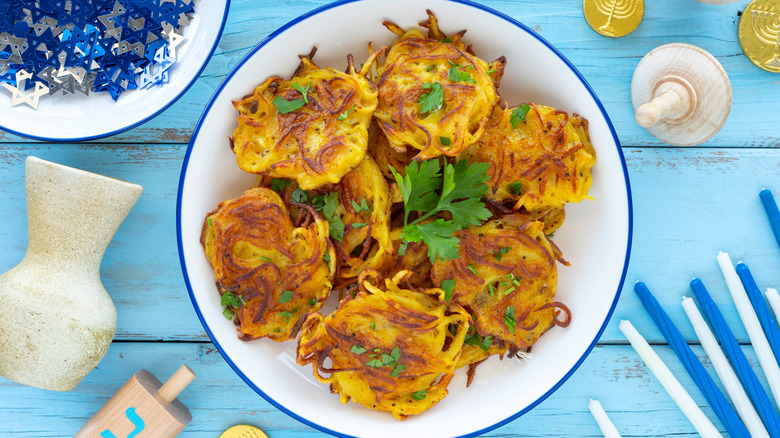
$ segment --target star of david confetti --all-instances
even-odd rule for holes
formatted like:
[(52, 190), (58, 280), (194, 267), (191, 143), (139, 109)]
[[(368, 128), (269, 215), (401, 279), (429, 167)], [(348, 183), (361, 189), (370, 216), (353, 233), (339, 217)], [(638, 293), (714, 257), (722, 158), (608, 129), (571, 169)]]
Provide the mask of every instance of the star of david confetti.
[[(183, 29), (188, 24), (195, 5), (194, 0), (0, 0), (0, 82), (15, 88), (14, 101), (36, 107), (40, 98), (46, 94), (108, 92), (115, 101), (124, 91), (164, 84), (169, 80), (170, 69), (184, 40)], [(21, 71), (24, 79), (16, 78)]]
[(1, 85), (12, 93), (12, 100), (11, 105), (12, 107), (23, 103), (28, 105), (34, 109), (37, 109), (40, 97), (49, 93), (48, 88), (40, 82), (35, 82), (35, 88), (33, 92), (29, 94), (25, 94), (23, 91), (25, 83), (28, 79), (32, 78), (32, 74), (20, 69), (16, 74), (16, 87), (8, 83), (4, 83)]

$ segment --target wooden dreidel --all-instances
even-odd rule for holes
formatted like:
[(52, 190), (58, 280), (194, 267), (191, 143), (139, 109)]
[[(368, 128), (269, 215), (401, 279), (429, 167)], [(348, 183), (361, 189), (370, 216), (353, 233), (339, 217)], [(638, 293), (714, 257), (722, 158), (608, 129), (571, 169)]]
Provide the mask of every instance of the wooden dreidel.
[(194, 373), (187, 365), (182, 365), (164, 385), (154, 375), (143, 369), (133, 375), (75, 436), (75, 438), (140, 438), (149, 437), (159, 438), (174, 437), (185, 428), (192, 418), (189, 411), (176, 397), (195, 377)]
[(658, 47), (650, 52), (641, 60), (634, 73), (631, 86), (632, 101), (637, 123), (657, 138), (669, 144), (680, 146), (689, 146), (702, 143), (716, 134), (726, 122), (731, 107), (732, 95), (729, 79), (721, 64), (710, 54), (701, 48), (686, 44), (674, 43)]

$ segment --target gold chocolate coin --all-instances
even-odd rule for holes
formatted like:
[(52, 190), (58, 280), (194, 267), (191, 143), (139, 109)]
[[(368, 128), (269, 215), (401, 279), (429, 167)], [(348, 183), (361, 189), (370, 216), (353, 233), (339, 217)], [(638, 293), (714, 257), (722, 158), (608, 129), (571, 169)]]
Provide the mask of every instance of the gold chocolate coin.
[(742, 14), (739, 25), (738, 34), (741, 47), (746, 57), (758, 67), (771, 72), (780, 72), (780, 0), (755, 0), (747, 6)]
[(583, 0), (583, 6), (584, 16), (591, 28), (600, 34), (609, 37), (622, 37), (634, 31), (638, 26), (642, 20), (644, 11), (644, 0)]
[(266, 434), (260, 429), (256, 427), (248, 425), (237, 425), (230, 428), (221, 434), (219, 438), (268, 438)]

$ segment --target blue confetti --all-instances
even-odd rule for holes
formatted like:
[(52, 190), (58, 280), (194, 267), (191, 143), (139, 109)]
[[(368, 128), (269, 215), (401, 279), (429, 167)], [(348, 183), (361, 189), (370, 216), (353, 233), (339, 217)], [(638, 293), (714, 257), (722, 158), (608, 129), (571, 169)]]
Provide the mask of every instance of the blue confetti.
[[(148, 89), (155, 85), (161, 86), (169, 81), (170, 68), (177, 61), (173, 54), (181, 34), (194, 12), (194, 0), (0, 0), (0, 83), (16, 83), (16, 72), (24, 70), (32, 74), (32, 78), (24, 83), (24, 89), (35, 88), (39, 82), (49, 89), (50, 94), (58, 93), (71, 94), (75, 91), (87, 95), (93, 92), (107, 92), (115, 101), (127, 90)], [(171, 32), (175, 32), (176, 41), (171, 39)]]

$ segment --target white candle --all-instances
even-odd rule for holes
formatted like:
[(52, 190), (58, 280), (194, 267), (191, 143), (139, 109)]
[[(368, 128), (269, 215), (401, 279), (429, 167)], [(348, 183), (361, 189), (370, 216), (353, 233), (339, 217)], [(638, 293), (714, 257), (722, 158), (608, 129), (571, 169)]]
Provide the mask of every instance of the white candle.
[(722, 437), (710, 420), (706, 416), (664, 363), (647, 342), (636, 330), (628, 320), (622, 320), (619, 325), (620, 329), (648, 367), (692, 424), (698, 433), (705, 438), (717, 438)]
[(770, 438), (768, 433), (729, 362), (720, 347), (715, 337), (691, 298), (683, 297), (682, 305), (694, 329), (696, 334), (713, 365), (731, 400), (749, 432), (753, 438)]
[(620, 434), (605, 412), (598, 400), (590, 399), (588, 407), (598, 424), (601, 431), (605, 438), (621, 438)]
[(766, 292), (766, 296), (769, 303), (773, 311), (776, 320), (780, 325), (780, 295), (778, 295), (777, 289), (771, 288), (767, 288)]
[(771, 391), (775, 400), (780, 400), (780, 369), (750, 301), (727, 253), (720, 252), (717, 258), (726, 283), (741, 319), (753, 346), (762, 369), (767, 379)]

